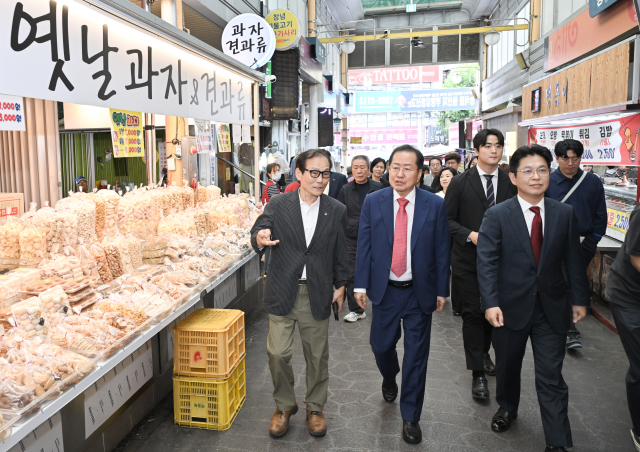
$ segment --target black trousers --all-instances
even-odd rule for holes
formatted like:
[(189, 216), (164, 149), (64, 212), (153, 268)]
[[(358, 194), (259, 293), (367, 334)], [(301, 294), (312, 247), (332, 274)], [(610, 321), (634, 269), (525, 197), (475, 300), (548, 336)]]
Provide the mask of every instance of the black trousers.
[(609, 303), (622, 344), (629, 361), (629, 368), (626, 377), (627, 400), (634, 430), (636, 434), (640, 433), (640, 310), (629, 308), (612, 303)]
[(477, 277), (477, 273), (468, 271), (453, 267), (452, 272), (452, 284), (451, 297), (461, 303), (461, 308), (463, 323), (463, 338), (467, 368), (470, 370), (475, 370), (479, 371), (484, 369), (484, 353), (488, 353), (491, 346), (493, 326), (486, 320), (484, 313), (481, 309), (481, 303)]
[[(590, 234), (581, 242), (581, 250), (585, 264), (585, 272), (596, 253), (597, 249), (597, 243), (594, 236)], [(580, 334), (579, 330), (577, 329), (576, 324), (572, 322), (569, 332), (574, 332)]]
[(349, 277), (346, 288), (348, 305), (349, 311), (360, 314), (365, 311), (356, 303), (354, 293), (354, 283), (356, 262), (357, 242), (357, 238), (346, 237), (349, 269)]
[(532, 317), (527, 326), (520, 330), (512, 330), (505, 326), (493, 330), (493, 342), (496, 358), (496, 400), (500, 407), (510, 412), (518, 411), (521, 387), (521, 369), (528, 339), (531, 338), (535, 368), (535, 382), (546, 444), (552, 446), (573, 447), (570, 425), (568, 417), (568, 388), (562, 376), (562, 368), (566, 350), (566, 336), (564, 332), (558, 333), (548, 321), (538, 296)]

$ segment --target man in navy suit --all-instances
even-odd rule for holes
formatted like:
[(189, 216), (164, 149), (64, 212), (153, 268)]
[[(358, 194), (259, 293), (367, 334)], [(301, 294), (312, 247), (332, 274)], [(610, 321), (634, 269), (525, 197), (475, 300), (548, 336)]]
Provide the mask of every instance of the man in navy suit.
[(572, 207), (544, 196), (548, 186), (552, 156), (548, 149), (537, 145), (518, 148), (510, 159), (510, 179), (517, 186), (518, 195), (487, 210), (479, 232), (477, 251), (478, 282), (486, 318), (494, 326), (493, 341), (496, 358), (496, 399), (500, 407), (492, 420), (491, 429), (496, 432), (507, 431), (518, 414), (522, 362), (527, 342), (531, 338), (535, 368), (535, 380), (546, 443), (545, 452), (564, 452), (573, 446), (568, 415), (568, 388), (562, 376), (562, 366), (566, 351), (565, 345), (566, 333), (571, 323), (584, 319), (589, 301), (589, 288), (581, 252), (577, 219)]
[(339, 194), (342, 187), (348, 183), (348, 180), (346, 176), (338, 172), (332, 172), (331, 174), (330, 181), (326, 188), (325, 193), (332, 198), (337, 200)]
[(396, 377), (400, 370), (395, 346), (401, 335), (401, 323), (404, 328), (404, 351), (400, 405), (403, 422), (402, 436), (407, 443), (418, 443), (423, 439), (419, 424), (424, 397), (433, 310), (441, 311), (449, 294), (450, 238), (446, 207), (443, 199), (424, 190), (417, 189), (415, 185), (422, 178), (423, 154), (408, 144), (395, 148), (390, 158), (389, 181), (392, 186), (367, 195), (363, 204), (360, 221), (354, 290), (357, 303), (364, 309), (369, 297), (373, 305), (373, 317), (370, 335), (370, 343), (383, 379), (382, 388), (383, 398), (388, 402), (394, 402), (398, 392)]

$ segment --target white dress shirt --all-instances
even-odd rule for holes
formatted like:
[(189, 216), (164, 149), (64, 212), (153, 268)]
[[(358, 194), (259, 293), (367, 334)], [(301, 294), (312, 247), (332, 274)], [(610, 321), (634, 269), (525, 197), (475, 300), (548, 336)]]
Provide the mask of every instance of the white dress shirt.
[(327, 182), (327, 184), (323, 192), (324, 193), (322, 194), (329, 195), (330, 183), (330, 179), (328, 184)]
[[(527, 226), (530, 237), (531, 235), (532, 223), (535, 216), (534, 212), (530, 210), (530, 207), (535, 206), (526, 201), (518, 195), (516, 195), (522, 209)], [(542, 220), (542, 225), (543, 237), (544, 235), (545, 213), (544, 201), (544, 198), (536, 205), (540, 208), (540, 213)]]
[[(487, 192), (487, 188), (488, 180), (484, 175), (489, 174), (482, 170), (479, 165), (476, 165), (484, 191), (486, 196)], [(498, 178), (498, 173), (499, 169), (498, 168), (492, 173), (491, 173), (494, 190), (494, 197), (497, 203)]]
[[(301, 213), (303, 224), (306, 243), (307, 247), (309, 246), (315, 232), (319, 213), (320, 197), (318, 197), (314, 203), (310, 206), (302, 200), (299, 193)], [(306, 279), (306, 266), (305, 264), (301, 278), (302, 279)]]
[[(416, 195), (416, 187), (404, 198), (409, 201), (405, 208), (407, 215), (407, 254), (406, 270), (404, 274), (399, 277), (390, 271), (389, 275), (389, 279), (395, 281), (412, 281), (411, 256), (411, 237)], [(396, 201), (401, 197), (394, 189), (393, 194), (394, 217), (393, 221), (394, 227), (394, 237), (395, 235), (395, 227), (397, 215), (400, 207), (399, 203)], [(367, 289), (361, 288), (354, 288), (354, 293), (358, 292), (365, 293)]]

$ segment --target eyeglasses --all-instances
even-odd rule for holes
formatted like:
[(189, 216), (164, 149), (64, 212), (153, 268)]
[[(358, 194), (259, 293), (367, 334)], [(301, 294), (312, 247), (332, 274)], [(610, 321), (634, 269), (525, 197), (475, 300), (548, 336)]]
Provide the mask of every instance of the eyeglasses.
[(409, 175), (416, 171), (416, 169), (408, 168), (395, 167), (391, 167), (390, 170), (390, 172), (407, 174)]
[(581, 157), (557, 157), (560, 159), (565, 162), (570, 161), (573, 163), (576, 163), (580, 161)]
[(518, 172), (520, 172), (526, 177), (532, 177), (535, 171), (536, 172), (537, 172), (540, 177), (545, 177), (549, 175), (550, 171), (546, 168), (539, 168), (536, 170), (530, 169), (518, 170)]
[(329, 179), (332, 173), (332, 171), (324, 171), (324, 172), (317, 170), (310, 170), (305, 168), (302, 172), (308, 171), (312, 178), (317, 179), (321, 174), (323, 179)]

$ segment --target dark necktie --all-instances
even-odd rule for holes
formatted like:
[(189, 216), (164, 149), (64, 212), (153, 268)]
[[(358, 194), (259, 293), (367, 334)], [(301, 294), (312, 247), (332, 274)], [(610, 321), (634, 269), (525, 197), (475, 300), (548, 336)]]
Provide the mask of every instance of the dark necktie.
[(489, 174), (484, 174), (484, 176), (487, 180), (486, 190), (488, 206), (491, 207), (496, 204), (495, 203), (495, 197), (494, 188), (492, 180), (493, 176)]
[(542, 248), (543, 238), (542, 224), (542, 220), (539, 207), (535, 206), (529, 208), (535, 214), (534, 218), (532, 222), (531, 233), (531, 241), (534, 255), (536, 263), (536, 267), (538, 267)]

